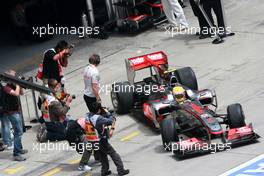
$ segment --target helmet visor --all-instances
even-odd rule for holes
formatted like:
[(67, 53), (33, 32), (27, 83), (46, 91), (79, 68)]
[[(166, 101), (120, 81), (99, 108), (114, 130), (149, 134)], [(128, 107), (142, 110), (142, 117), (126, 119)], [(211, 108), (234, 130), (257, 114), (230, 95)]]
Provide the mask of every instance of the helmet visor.
[(177, 99), (183, 99), (184, 98), (184, 94), (176, 94), (175, 97)]

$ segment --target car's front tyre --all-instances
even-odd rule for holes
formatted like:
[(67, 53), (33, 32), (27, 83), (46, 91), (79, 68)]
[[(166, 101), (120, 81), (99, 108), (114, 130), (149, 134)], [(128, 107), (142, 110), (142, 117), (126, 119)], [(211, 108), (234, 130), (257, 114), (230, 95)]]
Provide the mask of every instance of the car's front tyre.
[(246, 125), (245, 120), (245, 118), (243, 110), (241, 104), (237, 103), (236, 104), (232, 104), (227, 107), (227, 116), (228, 124), (231, 129), (234, 128), (238, 128), (242, 127)]
[(168, 117), (163, 120), (162, 119), (161, 126), (161, 134), (163, 146), (166, 151), (171, 151), (172, 147), (172, 142), (178, 142), (179, 140), (178, 134), (177, 133), (176, 122), (175, 118), (169, 117)]

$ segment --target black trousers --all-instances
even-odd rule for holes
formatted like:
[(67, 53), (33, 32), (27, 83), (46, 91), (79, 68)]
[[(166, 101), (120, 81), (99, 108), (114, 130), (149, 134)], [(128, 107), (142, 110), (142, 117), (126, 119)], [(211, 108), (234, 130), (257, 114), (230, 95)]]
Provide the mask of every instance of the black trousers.
[[(200, 31), (207, 29), (205, 28), (209, 28), (210, 27), (201, 11), (198, 6), (195, 2), (194, 0), (190, 0), (190, 4), (194, 14), (198, 19), (200, 29), (202, 30)], [(210, 13), (206, 15), (211, 16), (213, 15)]]
[(224, 17), (223, 12), (222, 6), (223, 4), (221, 6), (221, 0), (203, 0), (203, 6), (206, 13), (209, 14), (208, 16), (212, 23), (213, 25), (214, 23), (214, 21), (212, 15), (212, 10), (213, 10), (216, 16), (217, 20), (218, 28), (222, 28), (225, 29)]
[(87, 107), (90, 112), (93, 111), (93, 108), (92, 104), (96, 102), (97, 101), (95, 97), (91, 97), (84, 95), (83, 97), (85, 101)]
[(101, 169), (101, 173), (104, 174), (109, 170), (109, 165), (108, 154), (112, 159), (117, 168), (117, 172), (120, 173), (124, 170), (123, 162), (122, 161), (120, 156), (114, 149), (108, 141), (107, 139), (101, 139), (99, 143), (99, 149), (101, 160), (102, 167)]

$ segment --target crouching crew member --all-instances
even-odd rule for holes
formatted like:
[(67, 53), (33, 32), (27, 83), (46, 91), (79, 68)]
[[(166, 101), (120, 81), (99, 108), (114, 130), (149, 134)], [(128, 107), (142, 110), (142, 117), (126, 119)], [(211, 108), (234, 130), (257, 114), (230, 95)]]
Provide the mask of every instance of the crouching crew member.
[(43, 134), (41, 133), (38, 138), (40, 142), (45, 142), (46, 140), (55, 141), (65, 140), (66, 132), (67, 120), (66, 115), (70, 108), (70, 105), (72, 101), (72, 96), (68, 96), (64, 97), (60, 83), (58, 83), (58, 81), (54, 79), (49, 79), (48, 82), (49, 88), (53, 89), (55, 93), (51, 95), (46, 96), (46, 99), (43, 104), (42, 110), (43, 116), (42, 116), (45, 122), (46, 130), (46, 135), (44, 131)]

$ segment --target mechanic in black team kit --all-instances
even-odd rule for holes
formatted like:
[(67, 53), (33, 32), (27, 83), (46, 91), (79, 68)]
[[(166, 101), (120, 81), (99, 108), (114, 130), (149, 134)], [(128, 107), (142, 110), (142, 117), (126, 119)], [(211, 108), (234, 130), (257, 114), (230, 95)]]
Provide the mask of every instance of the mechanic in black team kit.
[(85, 87), (84, 94), (84, 99), (87, 106), (90, 112), (93, 111), (92, 107), (93, 108), (92, 104), (96, 102), (101, 102), (101, 98), (99, 94), (99, 89), (100, 76), (97, 67), (100, 63), (100, 56), (96, 54), (93, 54), (89, 59), (89, 65), (84, 69), (84, 73), (83, 75)]

